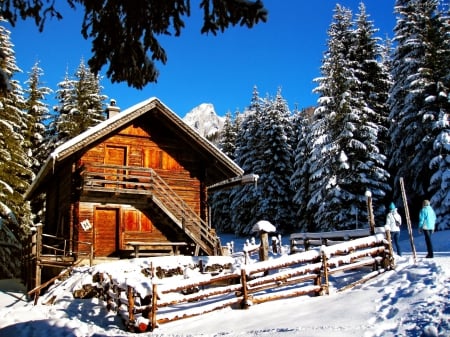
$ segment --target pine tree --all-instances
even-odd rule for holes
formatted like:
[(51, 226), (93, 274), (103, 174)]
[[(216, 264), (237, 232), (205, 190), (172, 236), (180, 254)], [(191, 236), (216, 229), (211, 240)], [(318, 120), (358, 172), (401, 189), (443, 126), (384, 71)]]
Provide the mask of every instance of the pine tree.
[(254, 172), (259, 175), (258, 186), (258, 207), (256, 210), (256, 220), (266, 220), (272, 223), (276, 227), (279, 232), (287, 232), (291, 231), (293, 226), (292, 221), (294, 214), (292, 207), (292, 199), (293, 195), (290, 185), (290, 181), (293, 171), (293, 152), (291, 147), (293, 135), (292, 125), (290, 119), (290, 112), (286, 102), (281, 94), (281, 90), (279, 90), (273, 102), (268, 99), (261, 116), (261, 123), (258, 129), (260, 142), (259, 145), (261, 155), (258, 159), (261, 163), (259, 170)]
[[(390, 148), (389, 125), (390, 125), (389, 118), (389, 103), (388, 105), (389, 91), (393, 84), (392, 73), (392, 39), (386, 38), (380, 45), (380, 60), (379, 64), (381, 68), (382, 74), (385, 76), (376, 87), (380, 87), (380, 91), (384, 91), (384, 97), (380, 94), (378, 102), (379, 108), (375, 110), (381, 110), (379, 117), (379, 123), (385, 127), (380, 128), (378, 136), (378, 141), (381, 153), (389, 155)], [(387, 158), (386, 166), (389, 167), (389, 159)], [(393, 186), (392, 181), (392, 177), (390, 174), (391, 182), (391, 186)]]
[[(436, 93), (439, 77), (437, 68), (440, 67), (440, 57), (435, 58), (431, 55), (438, 55), (437, 44), (442, 33), (437, 27), (437, 17), (438, 0), (414, 0), (410, 1), (398, 0), (395, 7), (398, 17), (395, 29), (395, 36), (396, 48), (394, 52), (392, 76), (395, 80), (390, 92), (389, 100), (391, 125), (389, 130), (392, 147), (390, 151), (390, 168), (394, 176), (394, 182), (397, 186), (400, 177), (404, 177), (406, 192), (412, 203), (412, 209), (419, 209), (423, 198), (428, 197), (428, 189), (432, 173), (429, 168), (429, 164), (433, 155), (433, 139), (432, 135), (434, 122), (439, 119), (439, 111), (429, 103), (430, 90)], [(435, 83), (430, 84), (430, 80)]]
[(107, 97), (101, 93), (100, 77), (91, 73), (84, 63), (83, 58), (75, 73), (74, 79), (70, 78), (67, 72), (63, 81), (58, 84), (58, 89), (56, 92), (56, 98), (60, 101), (49, 130), (49, 147), (53, 149), (91, 127), (97, 124), (105, 119), (104, 112), (104, 102)]
[(51, 119), (48, 126), (46, 136), (47, 149), (49, 154), (55, 149), (76, 134), (73, 130), (76, 128), (76, 125), (71, 125), (70, 121), (72, 118), (70, 104), (72, 104), (72, 93), (74, 89), (74, 80), (70, 79), (68, 72), (66, 71), (63, 81), (58, 83), (58, 88), (56, 91), (56, 97), (59, 101), (59, 105), (54, 107), (51, 115)]
[(376, 30), (366, 11), (365, 6), (361, 2), (355, 22), (355, 34), (351, 57), (358, 86), (353, 90), (358, 98), (360, 109), (355, 110), (358, 115), (354, 137), (359, 143), (352, 140), (349, 144), (351, 151), (354, 155), (353, 160), (357, 162), (356, 169), (356, 175), (352, 175), (349, 186), (354, 192), (354, 197), (359, 209), (365, 209), (365, 190), (370, 190), (372, 195), (375, 220), (376, 223), (384, 223), (386, 211), (384, 205), (392, 200), (386, 200), (385, 196), (392, 190), (389, 184), (389, 174), (387, 170), (387, 156), (386, 141), (388, 126), (388, 114), (387, 98), (391, 82), (382, 57), (383, 47), (380, 43), (380, 39), (375, 37)]
[[(258, 174), (261, 170), (261, 152), (259, 134), (260, 136), (259, 128), (261, 124), (261, 116), (265, 102), (260, 98), (256, 87), (254, 87), (250, 108), (244, 112), (237, 135), (235, 159), (236, 163), (244, 170), (245, 174)], [(231, 208), (233, 229), (235, 233), (242, 234), (250, 234), (253, 226), (256, 221), (256, 213), (258, 206), (258, 188), (252, 185), (245, 185), (234, 188), (231, 194), (232, 204)]]
[[(217, 231), (223, 233), (229, 233), (233, 231), (231, 216), (231, 200), (230, 196), (232, 191), (231, 189), (224, 189), (212, 193), (209, 197), (209, 201), (212, 211), (212, 217), (211, 215), (212, 222)], [(234, 160), (236, 137), (236, 123), (238, 122), (232, 120), (231, 112), (228, 112), (225, 117), (224, 125), (221, 133), (221, 137), (218, 146), (225, 155)]]
[(450, 14), (447, 8), (447, 12), (440, 11), (433, 20), (434, 22), (431, 30), (427, 32), (430, 42), (429, 46), (432, 48), (426, 48), (424, 67), (418, 71), (422, 74), (424, 91), (426, 96), (424, 110), (428, 110), (423, 117), (432, 119), (432, 129), (431, 137), (433, 141), (433, 146), (432, 157), (430, 164), (431, 178), (428, 192), (431, 197), (430, 199), (437, 216), (438, 229), (446, 229), (450, 228), (450, 190), (450, 84)]
[[(387, 172), (385, 168), (386, 156), (380, 152), (381, 147), (378, 142), (378, 134), (384, 126), (382, 117), (386, 110), (382, 102), (386, 95), (387, 76), (383, 73), (377, 59), (379, 48), (373, 35), (375, 31), (365, 12), (364, 6), (360, 5), (360, 12), (354, 25), (351, 11), (337, 4), (329, 32), (328, 51), (326, 52), (321, 70), (323, 76), (317, 80), (320, 85), (314, 90), (320, 94), (319, 105), (315, 112), (307, 141), (311, 148), (309, 159), (304, 165), (309, 168), (309, 201), (306, 211), (313, 214), (313, 222), (308, 228), (321, 231), (361, 227), (367, 218), (367, 209), (365, 201), (365, 190), (370, 189), (375, 201), (382, 200), (389, 189)], [(380, 219), (384, 212), (382, 205), (375, 213)]]
[(294, 229), (305, 232), (314, 230), (314, 228), (308, 228), (309, 224), (312, 223), (311, 217), (311, 213), (307, 211), (307, 207), (309, 196), (309, 168), (308, 161), (309, 153), (311, 150), (306, 137), (309, 133), (313, 112), (313, 108), (308, 110), (298, 111), (294, 111), (292, 121), (296, 136), (296, 141), (294, 146), (293, 155), (294, 159), (293, 172), (291, 179), (291, 188), (294, 194), (293, 199), (294, 208), (296, 212), (295, 222), (292, 224)]
[[(356, 82), (354, 74), (349, 72), (351, 68), (349, 57), (353, 36), (351, 19), (352, 15), (351, 11), (337, 4), (333, 17), (333, 21), (328, 31), (328, 49), (325, 54), (321, 70), (322, 76), (316, 80), (319, 84), (315, 91), (320, 95), (307, 141), (311, 148), (306, 164), (309, 170), (309, 187), (307, 211), (311, 213), (312, 221), (307, 227), (314, 231), (327, 231), (342, 228), (340, 214), (348, 213), (349, 207), (340, 194), (347, 191), (341, 191), (338, 179), (338, 174), (346, 170), (350, 173), (348, 158), (343, 151), (340, 134), (351, 134), (351, 129), (344, 129), (346, 125), (350, 128), (351, 122), (344, 119), (351, 117), (351, 97), (350, 84)], [(349, 194), (343, 197), (350, 199)], [(338, 171), (341, 166), (341, 172)]]
[(43, 75), (43, 71), (39, 66), (39, 62), (36, 62), (32, 68), (28, 80), (24, 83), (28, 86), (25, 90), (26, 95), (25, 108), (27, 113), (28, 125), (25, 136), (26, 144), (25, 148), (29, 151), (32, 162), (32, 168), (34, 173), (37, 174), (41, 166), (44, 162), (48, 155), (48, 151), (45, 147), (46, 123), (50, 118), (49, 107), (44, 102), (47, 96), (53, 92), (49, 87), (42, 86), (41, 79)]
[[(25, 90), (26, 95), (25, 110), (27, 113), (27, 129), (25, 135), (25, 144), (24, 146), (27, 151), (30, 160), (32, 164), (31, 168), (36, 176), (41, 168), (49, 153), (46, 144), (46, 124), (50, 117), (48, 105), (43, 102), (52, 91), (49, 87), (42, 86), (41, 79), (43, 75), (43, 71), (40, 67), (37, 61), (32, 68), (28, 80), (24, 83), (28, 86)], [(44, 219), (45, 206), (45, 199), (43, 195), (36, 198), (30, 202), (35, 224), (38, 223), (43, 223)]]
[[(229, 112), (225, 115), (225, 119), (220, 139), (218, 146), (230, 159), (234, 159), (235, 147), (237, 133), (236, 126), (236, 122), (231, 115), (231, 112)], [(236, 110), (235, 117), (239, 115), (239, 111)]]
[(16, 64), (15, 56), (12, 43), (10, 39), (10, 32), (2, 26), (0, 26), (0, 53), (3, 57), (0, 63), (1, 72), (7, 76), (9, 85), (8, 91), (0, 94), (0, 211), (0, 216), (10, 228), (19, 240), (24, 239), (29, 233), (32, 224), (30, 208), (28, 203), (23, 199), (23, 195), (26, 191), (32, 178), (31, 164), (27, 155), (24, 150), (25, 139), (23, 134), (27, 124), (26, 116), (23, 112), (24, 104), (23, 91), (19, 83), (13, 79), (14, 74), (20, 71)]

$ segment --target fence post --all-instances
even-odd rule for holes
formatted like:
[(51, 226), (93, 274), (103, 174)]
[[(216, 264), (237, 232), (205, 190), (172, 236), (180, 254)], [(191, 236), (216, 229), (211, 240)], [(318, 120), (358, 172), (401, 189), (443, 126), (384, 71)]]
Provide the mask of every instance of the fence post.
[[(43, 229), (41, 224), (39, 224), (35, 226), (36, 230), (35, 247), (35, 256), (36, 260), (35, 271), (35, 287), (39, 287), (41, 284), (41, 279), (42, 267), (41, 263), (42, 243), (42, 231)], [(40, 289), (35, 292), (34, 302), (35, 306), (37, 304), (38, 298), (40, 294)]]
[(365, 193), (365, 195), (367, 199), (368, 219), (370, 230), (370, 235), (374, 235), (375, 233), (375, 225), (373, 212), (372, 199), (372, 195), (371, 191), (367, 190)]
[(132, 287), (128, 285), (127, 290), (128, 310), (129, 319), (128, 324), (128, 329), (131, 331), (135, 330), (133, 329), (135, 320), (134, 313), (134, 292)]
[(329, 284), (328, 265), (328, 259), (325, 252), (322, 249), (321, 254), (322, 266), (323, 276), (324, 282), (321, 282), (321, 289), (322, 287), (321, 293), (329, 294)]
[(385, 261), (383, 263), (384, 266), (388, 266), (392, 269), (395, 269), (395, 262), (393, 248), (392, 244), (391, 233), (389, 229), (386, 229), (386, 238), (388, 246), (388, 254), (387, 258), (385, 253), (384, 257)]
[(248, 309), (249, 307), (248, 299), (248, 295), (247, 282), (246, 273), (245, 269), (242, 268), (241, 271), (241, 281), (243, 298), (241, 304), (241, 308), (244, 309)]
[(308, 251), (310, 248), (310, 243), (309, 238), (304, 238), (303, 241), (305, 251)]
[(153, 283), (152, 286), (152, 292), (151, 311), (151, 315), (150, 319), (151, 323), (151, 331), (153, 331), (157, 326), (156, 318), (157, 304), (157, 284)]
[(264, 261), (268, 260), (269, 241), (268, 238), (268, 232), (264, 231), (260, 231), (260, 242), (259, 257), (260, 261)]

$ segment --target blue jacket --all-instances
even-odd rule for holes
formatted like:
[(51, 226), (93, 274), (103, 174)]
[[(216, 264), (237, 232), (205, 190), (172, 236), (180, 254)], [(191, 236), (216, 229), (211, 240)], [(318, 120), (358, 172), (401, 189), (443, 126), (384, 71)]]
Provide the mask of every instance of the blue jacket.
[(419, 214), (419, 229), (430, 230), (435, 230), (436, 215), (433, 209), (429, 204), (428, 206), (424, 206), (421, 210)]

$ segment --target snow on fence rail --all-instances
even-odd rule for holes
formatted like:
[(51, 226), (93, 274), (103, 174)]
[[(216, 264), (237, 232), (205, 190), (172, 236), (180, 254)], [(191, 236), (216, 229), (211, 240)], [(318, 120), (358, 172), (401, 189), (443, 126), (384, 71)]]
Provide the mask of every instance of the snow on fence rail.
[[(290, 249), (291, 253), (301, 252), (307, 250), (322, 246), (323, 245), (328, 246), (339, 243), (359, 238), (363, 238), (370, 235), (370, 228), (365, 228), (363, 229), (347, 230), (327, 232), (317, 232), (294, 233), (290, 235)], [(375, 227), (375, 233), (384, 233), (384, 227)]]
[[(363, 282), (393, 267), (392, 250), (389, 233), (387, 232), (353, 240), (272, 259), (251, 264), (243, 264), (236, 270), (228, 263), (209, 270), (200, 262), (195, 266), (196, 274), (190, 276), (179, 267), (165, 270), (165, 274), (171, 274), (172, 277), (161, 277), (164, 272), (152, 266), (138, 276), (125, 278), (123, 274), (113, 276), (106, 273), (99, 273), (93, 278), (97, 288), (94, 293), (105, 300), (108, 309), (116, 311), (121, 315), (128, 329), (136, 332), (153, 331), (158, 325), (172, 321), (200, 315), (230, 306), (249, 308), (251, 305), (283, 298), (306, 295), (320, 295), (329, 294), (330, 283), (329, 279), (332, 275), (352, 269), (360, 269), (358, 281), (345, 285), (346, 289), (354, 284)], [(83, 297), (82, 293), (76, 295), (74, 291), (74, 297)], [(367, 273), (363, 268), (371, 270)], [(188, 269), (193, 272), (192, 266)]]

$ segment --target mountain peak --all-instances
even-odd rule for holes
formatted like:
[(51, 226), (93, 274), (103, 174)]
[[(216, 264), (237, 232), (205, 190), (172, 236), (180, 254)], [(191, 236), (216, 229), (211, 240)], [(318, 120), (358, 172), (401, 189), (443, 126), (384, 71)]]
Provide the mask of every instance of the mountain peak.
[(209, 103), (203, 103), (193, 108), (190, 112), (188, 112), (183, 119), (184, 122), (189, 125), (193, 128), (201, 135), (209, 139), (213, 138), (222, 130), (225, 118), (218, 116), (216, 112), (213, 104)]

